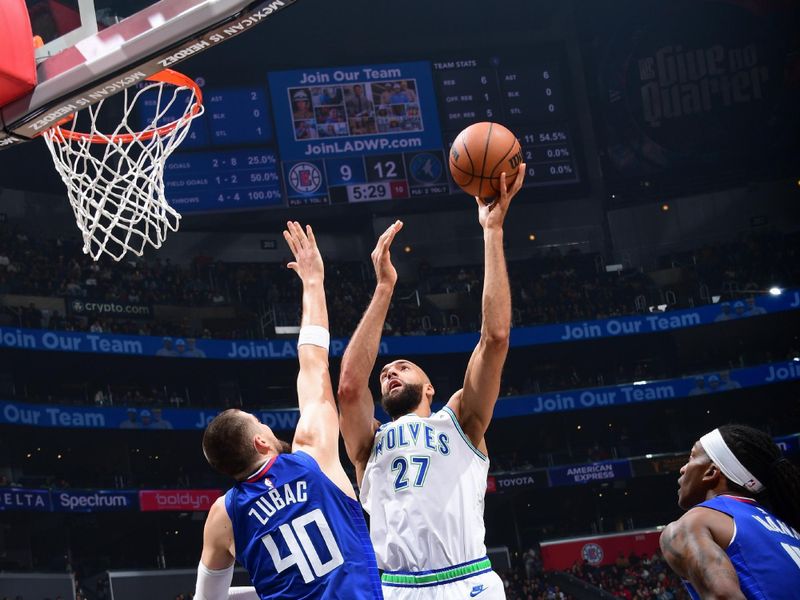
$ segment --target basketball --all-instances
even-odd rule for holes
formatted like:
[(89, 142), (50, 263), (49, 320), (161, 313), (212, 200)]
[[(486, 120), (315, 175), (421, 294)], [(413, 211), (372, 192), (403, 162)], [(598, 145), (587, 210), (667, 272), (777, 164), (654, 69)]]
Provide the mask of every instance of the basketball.
[(500, 194), (500, 174), (506, 172), (506, 184), (509, 189), (517, 177), (518, 167), (523, 159), (519, 142), (513, 133), (501, 124), (490, 122), (480, 122), (469, 126), (459, 133), (452, 145), (449, 160), (450, 172), (456, 184), (469, 195), (485, 198), (494, 198)]

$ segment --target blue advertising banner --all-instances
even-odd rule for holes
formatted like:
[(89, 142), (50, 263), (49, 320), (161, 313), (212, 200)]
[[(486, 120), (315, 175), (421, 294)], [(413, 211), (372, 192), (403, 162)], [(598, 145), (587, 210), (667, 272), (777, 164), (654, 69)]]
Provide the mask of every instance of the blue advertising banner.
[(538, 414), (627, 405), (660, 400), (670, 400), (700, 395), (710, 394), (789, 381), (800, 380), (800, 361), (786, 361), (733, 370), (700, 374), (690, 377), (636, 383), (625, 385), (547, 393), (538, 395), (520, 396), (500, 399), (495, 407), (494, 418), (506, 418), (524, 415)]
[[(174, 409), (119, 407), (102, 408), (90, 407), (79, 407), (0, 401), (0, 424), (22, 425), (48, 427), (103, 429), (152, 430), (203, 430), (221, 410)], [(252, 412), (264, 423), (276, 430), (292, 430), (296, 427), (299, 416), (299, 409), (253, 410)]]
[(274, 112), (279, 149), (283, 160), (301, 160), (357, 156), (443, 148), (429, 62), (414, 62), (272, 72), (268, 74)]
[(84, 513), (118, 511), (139, 510), (139, 492), (135, 490), (51, 490), (52, 510), (56, 512), (80, 512)]
[[(70, 332), (0, 327), (0, 348), (8, 348), (120, 355), (194, 359), (263, 360), (296, 359), (296, 340), (221, 340)], [(724, 303), (673, 312), (543, 326), (514, 328), (511, 333), (511, 347), (522, 347), (633, 335), (674, 331), (686, 328), (800, 309), (800, 290), (790, 290), (779, 296), (762, 296), (751, 302)], [(385, 356), (406, 356), (470, 352), (478, 342), (478, 333), (431, 336), (389, 336), (382, 339), (379, 353)], [(342, 357), (349, 339), (331, 339), (330, 353), (332, 357)]]
[(547, 472), (550, 480), (550, 485), (554, 487), (558, 486), (577, 485), (621, 479), (630, 479), (633, 475), (629, 460), (619, 460), (617, 461), (605, 461), (588, 464), (549, 468)]
[[(570, 390), (537, 395), (508, 397), (500, 399), (495, 407), (494, 418), (498, 419), (529, 415), (626, 405), (661, 400), (669, 400), (791, 381), (800, 380), (800, 361), (786, 361), (727, 371), (713, 372), (682, 378), (578, 390)], [(119, 407), (80, 407), (0, 401), (0, 424), (74, 428), (152, 430), (178, 429), (183, 430), (202, 430), (221, 411), (208, 409), (175, 409)], [(294, 430), (299, 418), (299, 409), (254, 410), (261, 421), (276, 430)], [(376, 406), (376, 418), (384, 422), (389, 421), (386, 413)], [(435, 402), (434, 411), (442, 406)], [(787, 444), (796, 443), (788, 439)]]
[(20, 510), (42, 512), (52, 512), (52, 507), (50, 495), (50, 490), (44, 489), (10, 488), (2, 488), (0, 491), (0, 511), (11, 510)]

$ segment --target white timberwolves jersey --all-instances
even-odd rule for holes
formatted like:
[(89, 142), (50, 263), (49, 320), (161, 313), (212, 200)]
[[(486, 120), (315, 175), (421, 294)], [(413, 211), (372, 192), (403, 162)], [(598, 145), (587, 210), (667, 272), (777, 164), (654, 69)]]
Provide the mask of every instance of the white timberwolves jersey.
[(361, 504), (370, 516), (370, 535), (376, 554), (379, 568), (386, 571), (422, 571), (439, 569), (485, 557), (484, 501), (489, 465), (489, 459), (475, 448), (463, 432), (452, 411), (447, 407), (425, 419), (411, 413), (383, 426), (376, 432), (372, 452), (365, 470), (360, 495)]

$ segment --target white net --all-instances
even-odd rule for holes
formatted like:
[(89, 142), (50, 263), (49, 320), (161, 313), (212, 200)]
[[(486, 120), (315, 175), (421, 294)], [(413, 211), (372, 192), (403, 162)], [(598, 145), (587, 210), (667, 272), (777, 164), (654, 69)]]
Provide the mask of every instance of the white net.
[[(83, 238), (83, 251), (97, 261), (103, 253), (119, 261), (130, 251), (141, 257), (147, 244), (159, 249), (169, 231), (178, 231), (180, 216), (166, 201), (164, 185), (164, 170), (167, 159), (188, 134), (191, 121), (203, 113), (199, 88), (188, 78), (178, 73), (166, 71), (149, 78), (141, 87), (128, 89), (76, 113), (69, 124), (49, 130), (44, 136), (57, 170), (68, 189), (68, 196)], [(110, 133), (100, 132), (102, 120), (113, 120)]]

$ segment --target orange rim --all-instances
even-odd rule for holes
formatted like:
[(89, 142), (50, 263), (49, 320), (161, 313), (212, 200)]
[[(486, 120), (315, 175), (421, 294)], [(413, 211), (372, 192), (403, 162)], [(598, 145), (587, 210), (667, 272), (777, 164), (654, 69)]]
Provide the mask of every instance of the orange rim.
[(147, 81), (167, 83), (179, 87), (191, 88), (195, 96), (195, 102), (189, 110), (179, 119), (155, 129), (137, 134), (121, 134), (106, 136), (77, 132), (65, 128), (60, 126), (74, 119), (75, 115), (70, 115), (53, 127), (52, 131), (57, 132), (55, 140), (87, 141), (100, 144), (115, 143), (130, 143), (136, 140), (150, 140), (156, 135), (163, 136), (169, 134), (182, 123), (190, 120), (202, 110), (202, 92), (196, 82), (186, 75), (170, 69), (166, 69), (146, 78)]

